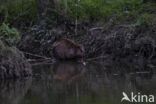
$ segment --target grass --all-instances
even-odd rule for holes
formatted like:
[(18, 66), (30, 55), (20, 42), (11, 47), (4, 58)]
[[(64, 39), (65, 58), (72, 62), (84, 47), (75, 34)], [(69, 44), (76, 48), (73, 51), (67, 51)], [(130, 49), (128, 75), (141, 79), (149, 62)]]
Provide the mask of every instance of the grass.
[[(68, 4), (67, 11), (68, 15), (73, 18), (78, 18), (80, 20), (90, 20), (92, 21), (103, 20), (107, 21), (110, 17), (115, 16), (118, 18), (120, 18), (126, 15), (137, 15), (140, 11), (142, 8), (142, 0), (80, 0), (79, 2), (75, 0), (68, 0), (67, 3)], [(65, 5), (63, 1), (62, 4), (60, 2), (61, 7), (65, 8), (66, 5)], [(61, 8), (60, 10), (62, 10)]]
[[(62, 14), (72, 20), (78, 19), (79, 21), (98, 22), (96, 21), (105, 22), (112, 20), (113, 19), (116, 23), (120, 23), (120, 21), (124, 21), (136, 24), (140, 24), (148, 22), (152, 17), (153, 19), (153, 15), (149, 14), (149, 11), (156, 9), (156, 4), (152, 3), (143, 3), (143, 0), (61, 0), (55, 4), (56, 14), (52, 13), (50, 16), (54, 16), (56, 15), (56, 18), (50, 18), (50, 20), (54, 21), (58, 18), (56, 13), (61, 14)], [(33, 22), (37, 20), (37, 5), (36, 0), (0, 0), (1, 1), (0, 8), (0, 14), (4, 14), (5, 19), (4, 22), (7, 23), (11, 23), (15, 21), (20, 22), (22, 21), (27, 22)], [(55, 6), (51, 5), (50, 6), (46, 8), (52, 8)]]
[(12, 45), (16, 45), (20, 38), (19, 31), (18, 33), (17, 29), (13, 28), (10, 28), (7, 24), (3, 23), (0, 27), (0, 40), (1, 40), (7, 44), (7, 45), (11, 46)]
[(0, 8), (0, 14), (4, 15), (4, 17), (5, 17), (3, 22), (7, 23), (11, 23), (15, 21), (19, 22), (19, 20), (22, 21), (35, 21), (36, 19), (37, 13), (36, 0), (0, 0), (1, 1)]

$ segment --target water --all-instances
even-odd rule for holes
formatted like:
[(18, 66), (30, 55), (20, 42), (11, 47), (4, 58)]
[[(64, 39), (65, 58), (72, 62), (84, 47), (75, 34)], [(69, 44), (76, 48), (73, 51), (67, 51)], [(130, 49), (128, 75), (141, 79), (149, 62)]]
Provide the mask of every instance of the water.
[(37, 65), (33, 67), (33, 72), (35, 75), (31, 78), (23, 79), (14, 81), (10, 80), (6, 81), (2, 81), (0, 84), (0, 104), (121, 104), (122, 93), (123, 91), (129, 95), (130, 92), (145, 94), (149, 95), (150, 94), (156, 95), (156, 77), (155, 73), (152, 68), (148, 67), (143, 69), (135, 65), (134, 66), (130, 65), (120, 64), (114, 64), (110, 65), (105, 63), (89, 63), (85, 66), (77, 63), (71, 62), (63, 62), (61, 63), (49, 64)]

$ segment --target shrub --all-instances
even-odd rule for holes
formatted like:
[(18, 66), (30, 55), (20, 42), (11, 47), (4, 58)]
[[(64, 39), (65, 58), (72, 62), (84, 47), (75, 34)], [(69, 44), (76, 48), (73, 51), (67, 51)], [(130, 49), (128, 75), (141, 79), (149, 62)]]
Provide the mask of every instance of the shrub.
[(17, 21), (20, 21), (18, 20), (26, 22), (35, 21), (37, 16), (37, 11), (36, 0), (8, 0), (4, 1), (2, 0), (0, 6), (0, 14), (3, 14), (5, 18), (5, 21), (2, 22), (11, 23), (15, 21), (19, 22)]
[(156, 21), (155, 17), (156, 15), (154, 14), (144, 13), (140, 15), (137, 20), (135, 25), (145, 25), (152, 26), (156, 25)]
[(3, 23), (0, 27), (0, 40), (1, 40), (7, 44), (9, 45), (13, 45), (17, 44), (18, 40), (19, 42), (20, 35), (19, 37), (19, 32), (14, 28), (10, 28), (7, 24)]
[[(77, 18), (80, 20), (107, 20), (114, 15), (118, 17), (123, 16), (124, 16), (124, 14), (130, 15), (132, 14), (137, 15), (139, 11), (142, 7), (142, 0), (68, 0), (66, 5), (65, 2), (61, 2), (59, 7), (68, 9), (67, 10), (67, 12), (70, 17)], [(66, 9), (57, 9), (60, 10), (59, 12), (63, 10), (63, 11)], [(67, 3), (68, 4), (68, 6), (66, 7)], [(136, 12), (137, 10), (137, 14)]]

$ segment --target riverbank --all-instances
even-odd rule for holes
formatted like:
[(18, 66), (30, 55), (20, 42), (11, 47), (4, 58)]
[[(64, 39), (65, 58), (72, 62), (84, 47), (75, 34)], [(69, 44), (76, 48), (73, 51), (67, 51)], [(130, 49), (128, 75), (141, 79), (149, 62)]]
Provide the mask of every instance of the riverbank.
[(4, 44), (1, 40), (0, 42), (0, 80), (9, 79), (14, 79), (26, 77), (31, 76), (32, 72), (30, 64), (28, 62), (25, 57), (23, 53), (18, 50), (18, 49), (14, 47), (10, 47), (5, 45)]
[[(12, 27), (16, 27), (17, 31), (13, 32), (15, 35), (12, 37), (16, 37), (14, 45), (23, 52), (41, 56), (53, 59), (52, 49), (52, 45), (55, 40), (62, 37), (66, 37), (75, 41), (80, 44), (84, 45), (86, 51), (85, 54), (85, 59), (87, 60), (97, 58), (101, 58), (106, 57), (113, 60), (118, 60), (124, 58), (131, 58), (129, 59), (141, 58), (144, 60), (154, 60), (156, 55), (156, 42), (155, 44), (156, 38), (156, 18), (155, 20), (156, 12), (156, 5), (154, 1), (144, 2), (142, 0), (136, 1), (124, 1), (122, 0), (117, 2), (113, 0), (109, 2), (107, 1), (104, 2), (100, 1), (96, 3), (95, 1), (90, 2), (86, 1), (75, 2), (69, 1), (67, 2), (68, 6), (64, 4), (59, 3), (54, 3), (55, 5), (53, 8), (50, 4), (53, 2), (44, 3), (37, 6), (39, 8), (38, 12), (34, 7), (38, 4), (32, 0), (28, 2), (33, 5), (33, 9), (30, 5), (26, 5), (20, 13), (24, 12), (28, 7), (32, 10), (33, 16), (30, 16), (31, 12), (30, 10), (25, 13), (27, 14), (17, 17), (19, 18), (17, 22), (11, 23), (12, 19), (7, 17), (5, 22), (9, 22), (8, 28)], [(14, 15), (9, 15), (16, 18), (17, 11), (13, 9)], [(22, 3), (18, 2), (18, 11)], [(71, 4), (76, 4), (82, 8), (75, 6)], [(16, 35), (19, 31), (20, 38)], [(67, 9), (61, 9), (60, 5), (64, 5), (61, 7)], [(107, 7), (102, 8), (104, 4)], [(15, 42), (19, 39), (18, 43)], [(10, 11), (7, 5), (8, 11)], [(32, 17), (30, 18), (24, 18), (26, 17)], [(45, 8), (41, 8), (44, 6)], [(30, 55), (26, 55), (27, 57)], [(25, 20), (26, 22), (22, 21)]]

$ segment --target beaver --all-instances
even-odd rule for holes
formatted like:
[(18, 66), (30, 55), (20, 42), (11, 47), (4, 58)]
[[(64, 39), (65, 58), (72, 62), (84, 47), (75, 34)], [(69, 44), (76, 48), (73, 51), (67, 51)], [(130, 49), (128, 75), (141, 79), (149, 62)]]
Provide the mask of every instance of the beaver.
[(66, 38), (62, 38), (60, 39), (55, 42), (54, 41), (53, 48), (53, 54), (56, 59), (61, 60), (72, 60), (83, 61), (85, 51), (83, 46), (79, 44), (78, 44), (71, 40)]

